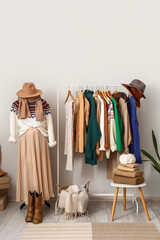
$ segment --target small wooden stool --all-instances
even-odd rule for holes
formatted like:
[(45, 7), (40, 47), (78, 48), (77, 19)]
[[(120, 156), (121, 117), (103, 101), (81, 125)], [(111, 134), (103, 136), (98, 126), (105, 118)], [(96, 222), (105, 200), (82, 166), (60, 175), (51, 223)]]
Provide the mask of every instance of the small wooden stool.
[(126, 208), (126, 188), (135, 188), (133, 189), (137, 188), (139, 189), (140, 195), (143, 205), (148, 221), (150, 221), (150, 219), (147, 208), (145, 202), (144, 197), (142, 191), (142, 189), (141, 188), (146, 186), (146, 183), (141, 184), (137, 185), (121, 184), (111, 182), (111, 186), (116, 187), (114, 199), (113, 204), (111, 218), (110, 220), (113, 221), (114, 217), (115, 210), (118, 194), (119, 188), (123, 188), (123, 209), (125, 212)]

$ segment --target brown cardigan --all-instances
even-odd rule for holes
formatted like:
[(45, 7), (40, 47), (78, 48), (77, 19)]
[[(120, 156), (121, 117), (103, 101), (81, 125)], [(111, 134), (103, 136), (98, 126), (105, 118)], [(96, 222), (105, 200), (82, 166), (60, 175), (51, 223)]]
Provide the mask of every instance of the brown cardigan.
[(83, 92), (78, 92), (76, 96), (76, 101), (78, 106), (78, 110), (75, 115), (74, 123), (75, 127), (75, 143), (76, 141), (75, 147), (75, 151), (78, 152), (82, 153), (84, 152), (84, 148), (86, 141), (86, 135), (87, 137), (86, 129), (88, 126), (89, 121), (89, 117), (90, 105)]

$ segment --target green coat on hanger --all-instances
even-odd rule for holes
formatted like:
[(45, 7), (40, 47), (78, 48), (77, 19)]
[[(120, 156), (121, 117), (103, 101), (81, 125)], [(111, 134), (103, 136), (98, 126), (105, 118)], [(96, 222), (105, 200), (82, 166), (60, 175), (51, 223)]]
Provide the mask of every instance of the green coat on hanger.
[(112, 97), (111, 96), (111, 100), (113, 104), (114, 110), (115, 119), (116, 135), (116, 145), (117, 151), (121, 151), (119, 152), (123, 151), (122, 135), (123, 127), (123, 123), (118, 111), (116, 103), (116, 100)]
[(85, 162), (86, 164), (97, 165), (96, 145), (101, 136), (101, 132), (97, 121), (96, 109), (95, 105), (95, 101), (92, 95), (93, 95), (93, 91), (87, 90), (84, 91), (85, 96), (88, 100), (90, 104), (90, 114), (89, 123), (87, 131), (86, 145), (85, 148)]

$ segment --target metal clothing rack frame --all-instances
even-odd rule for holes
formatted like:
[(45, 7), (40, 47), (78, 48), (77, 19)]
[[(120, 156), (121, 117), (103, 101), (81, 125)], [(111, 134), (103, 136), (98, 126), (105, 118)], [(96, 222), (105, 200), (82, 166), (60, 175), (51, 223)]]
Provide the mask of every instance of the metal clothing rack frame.
[[(60, 92), (62, 89), (71, 90), (72, 92), (72, 88), (76, 88), (76, 90), (77, 92), (83, 90), (88, 89), (92, 90), (96, 88), (100, 90), (108, 90), (112, 88), (112, 90), (118, 90), (118, 88), (122, 88), (124, 89), (122, 85), (63, 85), (58, 89), (57, 94), (57, 183), (59, 186), (60, 180)], [(101, 196), (114, 196), (114, 194), (107, 194), (101, 193), (103, 194), (93, 194), (94, 197)], [(132, 198), (132, 202), (135, 201), (136, 201), (136, 194), (130, 194), (128, 195)], [(59, 188), (57, 188), (57, 197), (59, 194)]]

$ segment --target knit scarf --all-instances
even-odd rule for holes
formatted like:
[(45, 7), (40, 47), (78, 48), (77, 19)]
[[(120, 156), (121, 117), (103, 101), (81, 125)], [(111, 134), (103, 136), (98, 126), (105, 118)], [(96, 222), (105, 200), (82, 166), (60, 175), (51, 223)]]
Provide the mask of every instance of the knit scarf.
[(25, 98), (18, 98), (19, 102), (19, 109), (18, 114), (19, 112), (18, 117), (20, 119), (24, 119), (30, 117), (31, 117), (30, 109), (29, 108), (28, 103), (35, 102), (35, 111), (36, 121), (42, 121), (44, 120), (43, 109), (41, 98), (40, 96), (35, 96), (37, 97)]

